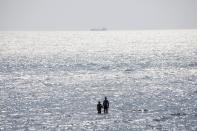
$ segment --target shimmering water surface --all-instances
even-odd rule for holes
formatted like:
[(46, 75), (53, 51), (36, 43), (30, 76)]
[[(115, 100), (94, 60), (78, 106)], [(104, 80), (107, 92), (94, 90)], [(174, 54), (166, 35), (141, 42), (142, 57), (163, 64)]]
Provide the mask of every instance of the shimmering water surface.
[[(169, 131), (173, 130), (178, 131), (197, 131), (197, 30), (171, 30), (161, 31), (156, 31), (103, 31), (61, 32), (0, 32), (0, 130), (11, 131), (23, 130), (28, 131), (49, 130), (53, 131), (58, 130), (65, 131), (69, 130), (78, 131), (94, 130), (103, 131), (116, 131), (123, 130), (127, 131), (162, 130)], [(109, 115), (98, 115), (96, 109), (96, 105), (99, 100), (103, 102), (104, 96), (107, 96), (110, 103)]]

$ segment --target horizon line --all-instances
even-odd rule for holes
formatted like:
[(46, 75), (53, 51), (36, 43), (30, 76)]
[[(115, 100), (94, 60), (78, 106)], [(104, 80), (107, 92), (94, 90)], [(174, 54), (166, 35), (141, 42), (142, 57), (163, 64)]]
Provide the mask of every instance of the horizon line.
[(164, 28), (148, 29), (109, 29), (105, 28), (108, 30), (90, 30), (92, 29), (87, 30), (83, 29), (79, 30), (81, 29), (77, 30), (79, 29), (66, 30), (62, 29), (63, 30), (59, 29), (56, 30), (52, 29), (44, 29), (42, 30), (38, 29), (40, 30), (36, 29), (32, 30), (28, 29), (23, 29), (13, 30), (9, 29), (3, 30), (0, 29), (0, 32), (5, 32), (3, 31), (8, 32), (23, 31), (83, 31), (98, 32), (102, 32), (117, 31), (142, 31), (155, 30), (197, 30), (197, 28), (166, 28), (164, 29)]

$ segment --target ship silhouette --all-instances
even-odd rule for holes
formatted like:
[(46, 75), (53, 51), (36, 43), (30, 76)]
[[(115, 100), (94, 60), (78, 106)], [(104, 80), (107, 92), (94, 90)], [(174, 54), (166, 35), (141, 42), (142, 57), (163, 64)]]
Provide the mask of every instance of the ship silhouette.
[(108, 29), (104, 27), (102, 28), (93, 28), (89, 30), (91, 31), (106, 31)]

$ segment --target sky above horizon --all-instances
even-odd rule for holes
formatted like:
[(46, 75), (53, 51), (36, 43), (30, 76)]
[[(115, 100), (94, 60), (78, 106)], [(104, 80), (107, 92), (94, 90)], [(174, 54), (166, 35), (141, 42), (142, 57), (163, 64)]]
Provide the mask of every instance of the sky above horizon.
[(0, 0), (0, 30), (88, 30), (92, 28), (100, 28), (105, 27), (111, 30), (121, 30), (144, 29), (197, 29), (197, 0)]

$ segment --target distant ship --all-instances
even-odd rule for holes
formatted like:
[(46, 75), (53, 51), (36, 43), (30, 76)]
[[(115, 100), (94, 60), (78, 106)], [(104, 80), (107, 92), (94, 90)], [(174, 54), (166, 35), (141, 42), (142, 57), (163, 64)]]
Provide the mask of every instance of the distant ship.
[(107, 31), (107, 28), (103, 27), (104, 28), (95, 28), (89, 30), (91, 31)]

